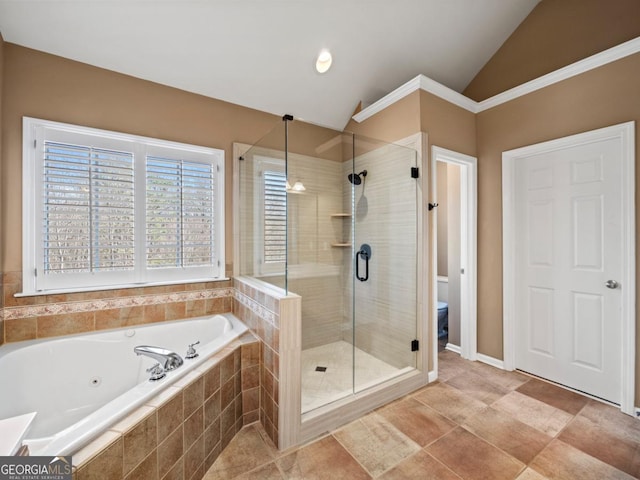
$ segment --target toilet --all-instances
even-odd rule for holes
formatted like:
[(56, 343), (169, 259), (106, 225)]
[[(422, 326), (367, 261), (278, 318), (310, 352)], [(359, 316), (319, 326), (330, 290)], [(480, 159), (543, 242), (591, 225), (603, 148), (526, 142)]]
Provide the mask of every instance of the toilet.
[(438, 301), (438, 338), (444, 337), (448, 335), (448, 304), (442, 301)]

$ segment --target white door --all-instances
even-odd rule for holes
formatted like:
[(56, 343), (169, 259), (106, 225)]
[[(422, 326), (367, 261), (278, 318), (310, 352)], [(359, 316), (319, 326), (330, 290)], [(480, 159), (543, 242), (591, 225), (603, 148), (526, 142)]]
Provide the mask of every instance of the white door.
[(515, 356), (516, 368), (616, 403), (621, 403), (621, 353), (622, 311), (621, 288), (623, 254), (622, 183), (622, 149), (618, 139), (607, 139), (563, 148), (517, 160), (514, 167), (515, 245)]

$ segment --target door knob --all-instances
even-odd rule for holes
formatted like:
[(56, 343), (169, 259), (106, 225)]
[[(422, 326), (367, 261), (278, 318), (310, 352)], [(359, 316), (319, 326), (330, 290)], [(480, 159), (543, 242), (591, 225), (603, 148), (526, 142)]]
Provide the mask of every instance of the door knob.
[(614, 289), (618, 288), (619, 285), (617, 281), (613, 280), (609, 280), (605, 282), (605, 285), (607, 288)]

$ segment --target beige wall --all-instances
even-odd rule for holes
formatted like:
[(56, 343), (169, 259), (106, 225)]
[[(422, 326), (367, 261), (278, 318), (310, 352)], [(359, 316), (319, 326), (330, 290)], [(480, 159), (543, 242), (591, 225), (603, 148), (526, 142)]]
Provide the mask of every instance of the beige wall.
[(476, 156), (476, 121), (475, 114), (452, 104), (428, 92), (420, 90), (420, 131), (427, 132), (429, 148), (433, 145), (472, 156)]
[(356, 134), (389, 142), (394, 142), (407, 137), (420, 131), (420, 113), (419, 92), (414, 92), (386, 108), (375, 115), (360, 123), (350, 120), (345, 127), (345, 130)]
[(3, 272), (21, 271), (21, 207), (22, 117), (27, 116), (224, 149), (226, 161), (226, 262), (232, 261), (232, 212), (231, 208), (232, 188), (232, 141), (238, 141), (252, 144), (281, 122), (276, 116), (190, 93), (11, 44), (4, 43), (4, 91), (2, 109), (3, 126), (2, 161), (2, 224), (7, 227), (2, 231)]
[(443, 162), (437, 162), (436, 167), (437, 195), (438, 210), (437, 223), (437, 275), (446, 277), (448, 274), (448, 225), (447, 178), (447, 163)]
[(480, 101), (631, 39), (640, 36), (640, 0), (542, 0), (526, 18), (464, 90), (463, 94), (475, 100)]
[[(497, 358), (502, 358), (502, 278), (501, 155), (504, 151), (632, 120), (636, 121), (636, 138), (640, 138), (640, 88), (637, 80), (640, 76), (640, 53), (631, 56), (527, 95), (479, 114), (477, 118), (478, 134), (478, 346), (479, 352)], [(636, 360), (636, 405), (640, 400), (640, 362)], [(636, 183), (640, 174), (640, 149), (636, 148)], [(640, 345), (640, 324), (636, 334)], [(640, 216), (640, 206), (636, 205), (636, 213)], [(635, 225), (640, 225), (637, 217)]]

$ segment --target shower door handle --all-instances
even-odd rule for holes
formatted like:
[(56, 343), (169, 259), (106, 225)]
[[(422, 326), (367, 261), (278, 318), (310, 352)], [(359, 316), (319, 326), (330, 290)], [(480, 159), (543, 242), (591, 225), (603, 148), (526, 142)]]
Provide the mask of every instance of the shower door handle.
[[(356, 278), (363, 282), (368, 280), (369, 276), (369, 258), (370, 256), (366, 249), (360, 249), (356, 254)], [(359, 268), (360, 262), (360, 256), (365, 260), (365, 277), (360, 276)]]

